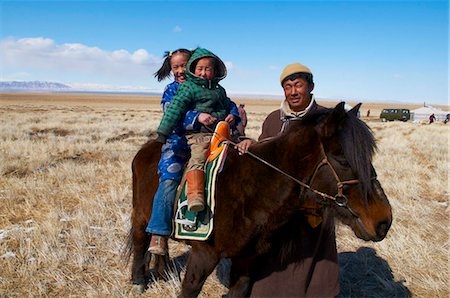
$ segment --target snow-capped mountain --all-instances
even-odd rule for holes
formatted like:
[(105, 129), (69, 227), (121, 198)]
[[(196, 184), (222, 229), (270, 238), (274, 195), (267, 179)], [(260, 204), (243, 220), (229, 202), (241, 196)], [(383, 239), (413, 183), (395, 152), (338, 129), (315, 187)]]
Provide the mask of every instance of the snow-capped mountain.
[(61, 83), (44, 81), (0, 81), (0, 92), (6, 92), (29, 91), (27, 92), (36, 91), (68, 91), (72, 88), (67, 85)]

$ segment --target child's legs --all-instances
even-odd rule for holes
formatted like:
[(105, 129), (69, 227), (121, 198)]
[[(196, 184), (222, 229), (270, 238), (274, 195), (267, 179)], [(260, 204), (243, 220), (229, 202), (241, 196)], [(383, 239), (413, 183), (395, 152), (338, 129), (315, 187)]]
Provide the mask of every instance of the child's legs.
[(176, 195), (179, 182), (171, 179), (167, 179), (160, 182), (157, 190), (154, 197), (152, 213), (151, 218), (147, 227), (146, 232), (163, 236), (170, 236), (172, 229), (173, 206)]
[(191, 135), (187, 136), (188, 143), (191, 149), (191, 156), (188, 163), (187, 167), (187, 171), (196, 169), (203, 170), (204, 165), (206, 160), (206, 153), (209, 148), (211, 138), (213, 134), (211, 133), (198, 133)]

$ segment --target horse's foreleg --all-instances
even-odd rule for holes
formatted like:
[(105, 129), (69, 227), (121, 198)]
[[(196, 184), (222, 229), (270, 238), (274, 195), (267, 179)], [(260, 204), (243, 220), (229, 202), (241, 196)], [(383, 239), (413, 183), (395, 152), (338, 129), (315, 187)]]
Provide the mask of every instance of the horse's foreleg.
[(250, 278), (248, 272), (248, 267), (252, 260), (246, 259), (232, 259), (232, 263), (230, 273), (230, 279), (229, 292), (224, 297), (248, 297), (251, 287), (250, 282)]
[(231, 285), (229, 291), (225, 297), (247, 297), (249, 296), (250, 284), (250, 277), (248, 276), (241, 276), (233, 283), (235, 284)]
[(203, 285), (207, 278), (212, 272), (218, 263), (220, 258), (218, 254), (209, 246), (203, 243), (194, 243), (193, 245), (187, 262), (186, 271), (182, 284), (182, 288), (179, 297), (197, 297), (201, 290)]

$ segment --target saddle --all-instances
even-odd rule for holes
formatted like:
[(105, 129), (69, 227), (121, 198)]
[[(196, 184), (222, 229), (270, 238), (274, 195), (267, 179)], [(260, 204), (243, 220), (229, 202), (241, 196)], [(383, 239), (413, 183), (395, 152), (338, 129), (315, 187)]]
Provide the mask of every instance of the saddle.
[(217, 125), (212, 138), (206, 162), (204, 167), (205, 175), (205, 209), (200, 212), (190, 212), (187, 207), (187, 199), (186, 178), (184, 174), (177, 192), (177, 196), (175, 202), (174, 236), (178, 239), (195, 240), (204, 240), (208, 239), (213, 229), (213, 225), (215, 201), (216, 180), (223, 167), (229, 145), (227, 141), (230, 137), (230, 129), (227, 122), (221, 120)]

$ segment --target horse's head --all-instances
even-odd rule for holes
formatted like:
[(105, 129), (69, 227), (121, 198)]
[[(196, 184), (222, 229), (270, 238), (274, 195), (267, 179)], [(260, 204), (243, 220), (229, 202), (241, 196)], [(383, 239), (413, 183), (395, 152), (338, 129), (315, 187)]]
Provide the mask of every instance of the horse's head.
[(390, 204), (377, 178), (376, 173), (372, 165), (372, 157), (376, 148), (374, 136), (368, 126), (356, 117), (360, 104), (347, 113), (344, 109), (343, 101), (333, 109), (319, 117), (314, 127), (318, 135), (316, 144), (318, 153), (316, 165), (310, 177), (309, 182), (310, 189), (304, 194), (332, 208), (339, 219), (352, 228), (356, 236), (364, 240), (381, 241), (386, 235), (391, 225), (392, 219), (392, 213)]

